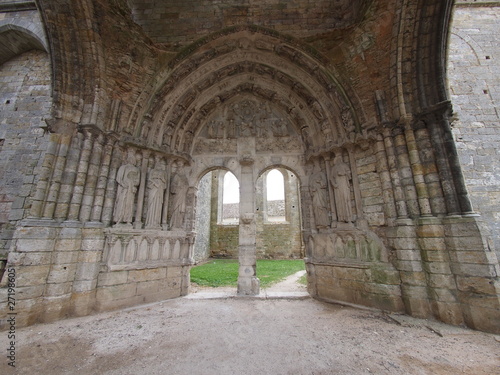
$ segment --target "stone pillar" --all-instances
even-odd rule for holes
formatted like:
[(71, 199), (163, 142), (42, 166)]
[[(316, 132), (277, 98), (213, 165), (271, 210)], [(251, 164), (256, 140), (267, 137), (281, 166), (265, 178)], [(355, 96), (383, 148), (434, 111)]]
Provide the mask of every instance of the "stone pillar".
[(91, 221), (96, 222), (101, 222), (101, 216), (104, 205), (104, 202), (110, 167), (113, 150), (113, 146), (115, 142), (114, 138), (109, 138), (107, 141), (105, 146), (98, 178), (96, 187), (94, 195), (94, 200), (91, 217)]
[(59, 139), (59, 143), (57, 153), (57, 158), (56, 158), (53, 170), (49, 189), (44, 208), (43, 217), (53, 219), (56, 206), (59, 196), (61, 181), (66, 162), (66, 158), (68, 151), (71, 139), (71, 137), (67, 135), (61, 135)]
[(90, 157), (91, 155), (93, 143), (93, 137), (92, 133), (88, 130), (84, 130), (84, 140), (79, 162), (78, 164), (78, 168), (72, 196), (69, 209), (68, 220), (74, 221), (78, 221), (83, 195)]
[(51, 134), (49, 143), (40, 172), (36, 190), (32, 202), (30, 213), (30, 217), (38, 218), (42, 216), (44, 203), (45, 203), (47, 191), (49, 186), (53, 168), (56, 158), (58, 146), (59, 135), (55, 134)]
[(81, 151), (83, 134), (77, 133), (72, 138), (71, 144), (67, 155), (65, 168), (62, 177), (60, 190), (54, 217), (60, 220), (66, 220), (68, 215), (70, 201), (71, 201), (74, 184), (76, 179), (77, 169)]
[(433, 114), (429, 114), (426, 119), (436, 157), (436, 161), (443, 191), (448, 216), (449, 215), (458, 215), (461, 211), (459, 206), (454, 184), (449, 164), (448, 157), (445, 150), (439, 123)]
[(429, 136), (429, 134), (424, 121), (418, 121), (413, 124), (414, 133), (419, 152), (423, 170), (425, 182), (429, 196), (430, 206), (431, 204), (431, 210), (434, 216), (441, 214), (446, 214), (446, 207), (442, 190), (437, 166), (435, 161), (433, 148)]
[(441, 120), (443, 136), (443, 141), (451, 171), (458, 201), (462, 214), (469, 214), (473, 213), (472, 205), (467, 192), (457, 151), (450, 125), (449, 119), (451, 111), (451, 105), (449, 105), (442, 115)]
[(391, 178), (394, 191), (394, 194), (398, 219), (404, 219), (408, 218), (408, 212), (407, 208), (403, 189), (402, 189), (394, 151), (394, 146), (392, 136), (389, 129), (385, 128), (384, 131), (384, 141), (385, 149), (387, 156), (387, 160)]
[(253, 159), (243, 157), (240, 161), (241, 166), (240, 187), (240, 201), (239, 205), (240, 213), (239, 240), (239, 258), (238, 295), (258, 295), (260, 287), (258, 278), (256, 276), (256, 233), (255, 210), (255, 194), (253, 164)]
[(375, 154), (377, 162), (377, 170), (379, 174), (384, 202), (384, 206), (386, 221), (390, 221), (396, 219), (397, 215), (392, 183), (384, 144), (383, 137), (379, 135), (374, 146), (375, 146)]
[(349, 164), (351, 171), (351, 175), (352, 181), (355, 200), (356, 216), (356, 220), (359, 222), (364, 219), (364, 216), (362, 206), (361, 192), (357, 172), (356, 163), (354, 157), (353, 146), (351, 145), (347, 147), (349, 159)]
[(404, 189), (406, 199), (406, 203), (410, 216), (415, 217), (419, 216), (420, 212), (417, 199), (417, 194), (414, 183), (412, 170), (410, 166), (410, 163), (406, 141), (403, 129), (398, 126), (393, 129), (394, 133), (394, 143), (398, 167), (401, 179), (401, 182)]
[(420, 216), (432, 216), (432, 213), (426, 183), (424, 179), (424, 174), (423, 167), (421, 163), (417, 145), (415, 139), (415, 135), (411, 126), (410, 119), (405, 119), (405, 127), (404, 131), (408, 150), (408, 154), (418, 199), (418, 203), (420, 210)]
[(86, 222), (90, 220), (92, 208), (94, 204), (95, 190), (99, 173), (100, 166), (101, 162), (101, 158), (103, 150), (103, 146), (104, 138), (102, 134), (99, 134), (94, 142), (87, 172), (87, 176), (85, 184), (85, 187), (82, 199), (82, 203), (79, 217), (81, 222)]
[(418, 219), (416, 231), (421, 252), (422, 263), (426, 276), (430, 306), (433, 315), (442, 321), (450, 324), (459, 325), (464, 323), (460, 304), (457, 298), (457, 288), (455, 278), (452, 272), (448, 247), (445, 240), (445, 229), (442, 224), (442, 220), (434, 217), (423, 217)]
[(111, 223), (116, 196), (116, 175), (122, 161), (122, 151), (120, 147), (115, 145), (112, 154), (112, 158), (109, 171), (107, 182), (102, 214), (101, 220), (104, 226), (109, 226)]
[(142, 157), (141, 172), (141, 176), (138, 194), (137, 207), (135, 216), (134, 229), (142, 229), (142, 214), (144, 202), (146, 185), (146, 181), (148, 166), (150, 151), (148, 150), (143, 150)]

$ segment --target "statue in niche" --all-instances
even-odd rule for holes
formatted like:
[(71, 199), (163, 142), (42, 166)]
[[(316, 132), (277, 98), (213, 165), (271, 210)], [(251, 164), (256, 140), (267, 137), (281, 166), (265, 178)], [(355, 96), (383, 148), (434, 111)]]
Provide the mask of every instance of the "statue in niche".
[(271, 114), (271, 111), (269, 107), (269, 103), (267, 102), (261, 102), (259, 105), (259, 115), (255, 125), (256, 136), (259, 137), (267, 137), (268, 135), (268, 128), (269, 118)]
[(316, 225), (317, 229), (325, 228), (329, 227), (330, 223), (328, 208), (327, 193), (327, 183), (326, 178), (324, 173), (321, 169), (319, 162), (316, 162), (314, 168), (313, 173), (310, 177), (309, 182), (309, 186), (312, 197), (313, 212)]
[(349, 107), (345, 106), (347, 107), (342, 108), (341, 114), (342, 122), (344, 126), (347, 135), (348, 134), (356, 131), (353, 119), (351, 115)]
[(236, 138), (236, 126), (234, 120), (232, 118), (228, 120), (227, 127), (227, 138), (232, 139), (232, 138)]
[(192, 145), (194, 137), (194, 134), (190, 131), (186, 131), (184, 136), (183, 145), (183, 151), (187, 153), (188, 153)]
[(165, 146), (170, 146), (171, 144), (172, 138), (174, 131), (175, 125), (171, 122), (169, 122), (166, 127), (163, 134), (162, 141), (162, 145)]
[(249, 137), (253, 135), (253, 125), (254, 124), (243, 121), (240, 124), (240, 136), (245, 137)]
[(331, 128), (330, 129), (328, 121), (323, 121), (320, 126), (324, 137), (325, 137), (325, 142), (327, 146), (331, 146), (333, 144), (333, 140)]
[(184, 169), (184, 161), (177, 161), (174, 166), (174, 175), (171, 181), (170, 189), (171, 201), (171, 210), (170, 229), (183, 229), (184, 225), (184, 220), (186, 209), (186, 198), (188, 187), (188, 181)]
[(209, 122), (208, 127), (208, 134), (209, 138), (213, 139), (217, 139), (224, 138), (225, 129), (224, 122), (220, 121), (213, 120)]
[(164, 193), (166, 186), (166, 179), (165, 162), (158, 157), (155, 157), (155, 168), (150, 172), (149, 181), (150, 188), (148, 198), (148, 205), (145, 223), (146, 227), (160, 227), (161, 217), (163, 207)]
[(341, 154), (335, 156), (330, 176), (330, 183), (333, 189), (335, 201), (335, 205), (337, 212), (337, 218), (339, 222), (346, 222), (348, 223), (353, 221), (352, 216), (350, 186), (351, 174), (349, 166), (343, 162)]
[(254, 136), (255, 134), (254, 124), (257, 110), (255, 107), (254, 103), (248, 100), (246, 100), (233, 106), (233, 111), (237, 119), (237, 124), (239, 127), (239, 135), (243, 137), (247, 137)]
[(283, 137), (287, 135), (288, 131), (287, 125), (285, 120), (283, 118), (280, 118), (273, 120), (273, 127), (272, 125), (273, 135), (276, 137)]
[(134, 165), (136, 161), (133, 152), (129, 152), (127, 162), (127, 164), (122, 165), (119, 169), (117, 173), (116, 179), (118, 186), (113, 218), (116, 223), (126, 223), (131, 225), (133, 219), (135, 195), (137, 191), (137, 187), (140, 182), (140, 169)]
[(208, 123), (208, 127), (207, 131), (208, 133), (208, 137), (213, 139), (218, 137), (217, 136), (218, 132), (217, 123), (215, 120), (213, 120)]

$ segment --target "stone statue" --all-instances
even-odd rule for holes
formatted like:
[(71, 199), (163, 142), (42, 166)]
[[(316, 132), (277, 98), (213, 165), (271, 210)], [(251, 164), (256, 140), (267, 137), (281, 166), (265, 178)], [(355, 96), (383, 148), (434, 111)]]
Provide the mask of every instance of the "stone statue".
[(313, 212), (316, 225), (317, 228), (324, 228), (329, 227), (330, 223), (328, 212), (327, 189), (327, 183), (325, 175), (321, 169), (319, 164), (317, 163), (314, 168), (313, 174), (311, 176), (309, 180), (309, 185), (312, 198)]
[(282, 118), (278, 118), (280, 119), (274, 119), (273, 124), (273, 135), (276, 137), (282, 137), (286, 136), (288, 131), (286, 121)]
[(171, 199), (171, 210), (170, 229), (184, 229), (184, 220), (186, 209), (186, 198), (188, 187), (188, 181), (184, 171), (184, 162), (178, 161), (175, 165), (175, 171), (174, 175), (171, 181), (170, 189)]
[(160, 227), (161, 217), (163, 207), (164, 193), (166, 186), (166, 178), (165, 163), (157, 158), (155, 168), (151, 171), (149, 176), (150, 188), (148, 198), (148, 205), (145, 223), (146, 227)]
[(342, 155), (336, 155), (333, 161), (333, 165), (330, 176), (330, 183), (333, 189), (335, 201), (335, 205), (337, 212), (337, 218), (339, 222), (353, 222), (352, 215), (350, 189), (349, 181), (351, 178), (351, 174), (349, 166), (342, 161)]
[(131, 151), (128, 156), (127, 163), (120, 167), (117, 173), (116, 180), (118, 184), (117, 194), (114, 211), (113, 220), (117, 223), (124, 223), (131, 224), (133, 219), (135, 195), (137, 191), (137, 187), (140, 182), (140, 172), (139, 168), (135, 166), (135, 157)]

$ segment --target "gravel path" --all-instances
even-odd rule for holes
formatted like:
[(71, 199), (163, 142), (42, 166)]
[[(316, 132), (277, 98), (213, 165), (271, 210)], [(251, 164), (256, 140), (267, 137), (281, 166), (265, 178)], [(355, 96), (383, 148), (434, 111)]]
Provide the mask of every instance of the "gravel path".
[[(297, 300), (248, 298), (194, 299), (190, 296), (114, 312), (105, 313), (19, 329), (16, 333), (16, 369), (8, 368), (6, 356), (0, 357), (0, 374), (35, 374), (39, 375), (78, 374), (134, 375), (141, 374), (223, 375), (246, 374), (258, 375), (347, 374), (388, 374), (487, 375), (500, 374), (500, 340), (498, 336), (399, 315), (388, 315), (378, 311), (364, 310), (321, 302), (310, 298)], [(7, 332), (0, 332), (0, 347), (7, 348)]]

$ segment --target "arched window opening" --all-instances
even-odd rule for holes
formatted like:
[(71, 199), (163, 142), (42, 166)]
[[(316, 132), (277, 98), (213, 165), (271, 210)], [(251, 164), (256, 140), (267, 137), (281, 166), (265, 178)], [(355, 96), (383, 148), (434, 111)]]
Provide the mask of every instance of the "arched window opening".
[(265, 202), (266, 212), (266, 221), (271, 222), (284, 222), (287, 220), (286, 215), (285, 185), (283, 173), (277, 169), (272, 169), (266, 176), (265, 182), (266, 184), (266, 198)]
[(237, 179), (234, 174), (230, 172), (226, 172), (223, 177), (222, 200), (222, 208), (221, 223), (227, 225), (239, 225), (239, 183)]

